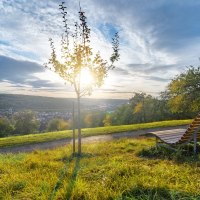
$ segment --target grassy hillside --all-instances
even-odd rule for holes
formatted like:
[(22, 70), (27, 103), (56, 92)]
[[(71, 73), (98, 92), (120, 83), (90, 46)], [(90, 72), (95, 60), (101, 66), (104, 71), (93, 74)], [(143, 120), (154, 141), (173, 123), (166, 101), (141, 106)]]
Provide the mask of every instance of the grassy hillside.
[(71, 145), (66, 146), (55, 150), (41, 151), (35, 151), (28, 154), (4, 155), (0, 155), (0, 199), (9, 199), (16, 200), (20, 199), (55, 200), (67, 199), (96, 200), (106, 200), (110, 199), (123, 200), (128, 200), (132, 199), (139, 200), (174, 200), (179, 199), (196, 200), (200, 199), (200, 185), (198, 181), (200, 176), (200, 171), (199, 169), (200, 161), (186, 162), (178, 162), (174, 159), (168, 160), (163, 157), (159, 159), (155, 157), (148, 158), (141, 155), (142, 150), (147, 149), (155, 145), (154, 141), (150, 139), (126, 139), (110, 142), (98, 143), (83, 145), (83, 151), (84, 153), (82, 157), (71, 157)]
[[(82, 129), (82, 133), (83, 137), (98, 135), (103, 135), (120, 132), (133, 131), (143, 129), (155, 128), (162, 127), (166, 127), (184, 125), (190, 124), (192, 120), (172, 120), (170, 121), (155, 122), (140, 124), (124, 125), (118, 126), (102, 127), (92, 128)], [(15, 136), (4, 138), (0, 138), (0, 147), (16, 146), (19, 145), (30, 144), (42, 142), (49, 141), (57, 140), (67, 138), (72, 138), (72, 131), (70, 130), (66, 130), (68, 131), (53, 132), (37, 134), (32, 134), (21, 136)]]

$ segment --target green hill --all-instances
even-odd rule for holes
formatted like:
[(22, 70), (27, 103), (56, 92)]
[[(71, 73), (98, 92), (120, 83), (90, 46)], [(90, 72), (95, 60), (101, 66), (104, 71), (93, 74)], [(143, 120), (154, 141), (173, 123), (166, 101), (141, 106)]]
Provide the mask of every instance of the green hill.
[[(4, 94), (0, 94), (0, 110), (3, 110), (11, 108), (15, 110), (19, 110), (30, 109), (36, 111), (66, 111), (71, 110), (72, 105), (74, 100), (75, 102), (76, 100), (77, 99), (69, 98), (55, 98), (51, 97), (33, 96), (24, 95)], [(97, 109), (97, 110), (101, 109), (112, 110), (118, 106), (127, 102), (128, 102), (128, 100), (120, 99), (95, 99), (83, 98), (81, 101), (81, 105), (83, 109)]]

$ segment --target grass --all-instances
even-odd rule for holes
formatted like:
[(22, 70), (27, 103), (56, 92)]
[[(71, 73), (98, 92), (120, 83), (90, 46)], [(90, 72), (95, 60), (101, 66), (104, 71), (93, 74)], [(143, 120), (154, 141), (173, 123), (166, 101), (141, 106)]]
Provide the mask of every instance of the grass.
[[(139, 124), (126, 125), (116, 126), (103, 127), (91, 128), (86, 128), (82, 129), (82, 136), (85, 137), (99, 135), (105, 135), (120, 132), (134, 131), (136, 130), (154, 128), (175, 126), (184, 125), (190, 124), (192, 120), (170, 120), (172, 121), (167, 121), (155, 122)], [(66, 131), (53, 132), (37, 134), (32, 134), (20, 136), (13, 136), (4, 138), (0, 138), (0, 148), (14, 146), (18, 146), (22, 145), (29, 144), (44, 142), (58, 140), (66, 138), (72, 138), (72, 133), (71, 129)]]
[(64, 199), (85, 200), (128, 200), (132, 199), (139, 200), (160, 200), (164, 199), (173, 200), (179, 199), (190, 200), (200, 199), (200, 184), (199, 180), (200, 174), (200, 156), (191, 162), (178, 162), (175, 158), (170, 158), (154, 155), (149, 156), (152, 152), (152, 148), (155, 144), (155, 140), (151, 139), (121, 139), (113, 141), (83, 145), (83, 150), (84, 154), (81, 157), (71, 156), (71, 145), (53, 150), (37, 151), (30, 153), (0, 155), (0, 199), (11, 200), (60, 200)]

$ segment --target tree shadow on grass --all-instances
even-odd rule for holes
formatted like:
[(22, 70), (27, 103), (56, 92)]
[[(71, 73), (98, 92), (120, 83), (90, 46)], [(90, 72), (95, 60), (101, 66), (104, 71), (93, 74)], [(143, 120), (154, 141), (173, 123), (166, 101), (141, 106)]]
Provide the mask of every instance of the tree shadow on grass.
[[(155, 159), (168, 160), (172, 160), (178, 163), (183, 163), (194, 164), (198, 166), (200, 166), (200, 153), (199, 153), (196, 155), (194, 155), (193, 150), (193, 146), (192, 144), (188, 144), (188, 145), (183, 146), (175, 151), (175, 150), (170, 149), (162, 146), (157, 146), (159, 147), (154, 146), (147, 149), (144, 149), (136, 154), (140, 157), (144, 157), (150, 159)], [(198, 152), (200, 152), (200, 146), (198, 146)]]
[(78, 174), (78, 172), (80, 168), (80, 160), (83, 158), (88, 158), (93, 157), (96, 155), (89, 153), (82, 153), (81, 155), (78, 154), (74, 154), (75, 161), (74, 168), (72, 172), (72, 174), (69, 182), (66, 191), (65, 199), (68, 200), (71, 198), (72, 192), (74, 187), (76, 183), (76, 179)]
[(63, 183), (64, 178), (67, 172), (67, 168), (68, 169), (70, 164), (72, 161), (74, 157), (73, 153), (70, 157), (65, 157), (64, 160), (61, 161), (65, 161), (66, 164), (65, 165), (63, 169), (61, 170), (60, 171), (58, 180), (55, 185), (51, 194), (49, 198), (49, 200), (53, 200), (57, 192), (61, 187)]
[(70, 157), (65, 156), (62, 158), (58, 160), (66, 163), (64, 167), (60, 172), (58, 180), (54, 187), (54, 188), (49, 198), (49, 200), (53, 200), (58, 190), (62, 187), (65, 176), (67, 173), (69, 168), (72, 163), (73, 160), (75, 160), (74, 166), (71, 177), (70, 178), (67, 189), (66, 188), (66, 192), (65, 199), (67, 200), (71, 198), (71, 195), (76, 182), (76, 177), (77, 179), (78, 172), (80, 168), (80, 160), (83, 158), (89, 158), (97, 156), (95, 154), (87, 153), (83, 153), (80, 155), (75, 153), (70, 156)]
[(137, 200), (170, 200), (185, 199), (190, 200), (199, 199), (200, 197), (200, 195), (197, 195), (189, 193), (182, 192), (174, 190), (171, 190), (167, 188), (157, 187), (144, 187), (143, 185), (139, 185), (129, 190), (123, 192), (121, 200), (131, 200), (129, 199)]
[(80, 162), (81, 156), (76, 156), (75, 161), (74, 170), (73, 168), (72, 174), (70, 180), (68, 184), (68, 188), (67, 186), (66, 192), (65, 199), (68, 200), (71, 198), (71, 195), (76, 182), (76, 177), (77, 179), (78, 172), (80, 168)]

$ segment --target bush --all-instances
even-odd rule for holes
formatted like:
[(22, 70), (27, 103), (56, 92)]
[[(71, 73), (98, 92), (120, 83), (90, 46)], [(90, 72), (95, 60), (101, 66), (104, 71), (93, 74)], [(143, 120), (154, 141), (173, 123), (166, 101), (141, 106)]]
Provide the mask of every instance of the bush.
[(3, 117), (1, 118), (0, 119), (0, 137), (4, 137), (9, 135), (13, 132), (14, 128), (8, 119), (4, 117)]
[[(143, 157), (151, 158), (155, 159), (162, 159), (173, 160), (180, 163), (185, 162), (195, 162), (199, 164), (200, 159), (200, 155), (194, 155), (193, 148), (193, 144), (188, 144), (180, 147), (175, 150), (170, 149), (165, 147), (160, 146), (156, 147), (152, 147), (148, 149), (143, 149), (140, 153), (139, 151), (138, 156)], [(200, 152), (200, 147), (198, 144), (197, 148), (197, 152)]]
[(65, 130), (70, 128), (70, 126), (69, 122), (63, 119), (58, 118), (54, 118), (56, 119), (53, 119), (49, 121), (47, 127), (47, 131), (58, 131)]
[(15, 114), (13, 118), (15, 123), (15, 133), (18, 134), (25, 134), (34, 133), (38, 132), (40, 123), (39, 122), (36, 117), (35, 113), (31, 111), (27, 110), (28, 111), (19, 112)]

